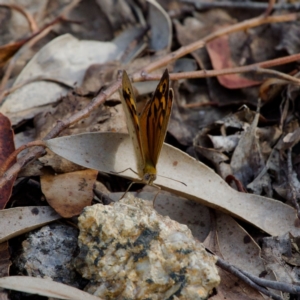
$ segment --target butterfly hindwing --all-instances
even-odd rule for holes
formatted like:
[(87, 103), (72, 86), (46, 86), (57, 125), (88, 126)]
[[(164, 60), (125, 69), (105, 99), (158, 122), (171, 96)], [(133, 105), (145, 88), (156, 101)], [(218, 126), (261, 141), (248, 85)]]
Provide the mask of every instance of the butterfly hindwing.
[(146, 162), (146, 163), (150, 164), (152, 163), (155, 169), (160, 153), (166, 134), (172, 106), (173, 96), (173, 92), (169, 88), (169, 77), (168, 70), (166, 70), (163, 75), (155, 91), (152, 99), (148, 101), (140, 117), (141, 137), (141, 143)]

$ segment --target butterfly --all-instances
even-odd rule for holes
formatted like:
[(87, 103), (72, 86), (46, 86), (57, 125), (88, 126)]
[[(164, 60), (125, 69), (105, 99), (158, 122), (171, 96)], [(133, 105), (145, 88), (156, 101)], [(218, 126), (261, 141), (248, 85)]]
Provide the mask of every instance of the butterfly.
[(142, 178), (142, 182), (149, 185), (153, 185), (153, 183), (156, 179), (157, 175), (156, 167), (163, 144), (166, 134), (172, 108), (173, 98), (173, 90), (169, 88), (169, 74), (167, 69), (166, 69), (159, 82), (151, 100), (148, 101), (140, 114), (137, 113), (136, 102), (132, 86), (126, 71), (123, 71), (122, 82), (122, 88), (120, 92), (123, 106), (127, 119), (127, 125), (130, 137), (133, 143), (138, 165), (138, 175)]

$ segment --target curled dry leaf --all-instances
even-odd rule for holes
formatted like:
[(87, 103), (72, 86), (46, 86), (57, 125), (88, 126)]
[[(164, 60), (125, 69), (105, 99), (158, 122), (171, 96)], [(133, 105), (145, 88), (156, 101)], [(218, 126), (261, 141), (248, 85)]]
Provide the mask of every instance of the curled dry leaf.
[(151, 27), (151, 31), (150, 48), (156, 51), (159, 51), (165, 49), (169, 50), (171, 46), (172, 40), (172, 25), (170, 17), (157, 1), (151, 0), (146, 0), (149, 4), (149, 14), (148, 21)]
[(41, 177), (41, 184), (42, 190), (50, 206), (60, 215), (65, 218), (69, 218), (74, 216), (79, 215), (84, 207), (90, 205), (93, 198), (93, 187), (97, 177), (98, 171), (89, 169), (90, 170), (85, 170), (62, 174), (56, 175), (48, 174)]
[[(183, 152), (169, 145), (164, 144), (157, 167), (158, 177), (155, 183), (164, 189), (176, 194), (230, 214), (255, 225), (271, 235), (280, 235), (290, 231), (297, 236), (300, 230), (294, 226), (295, 214), (294, 209), (278, 201), (257, 195), (240, 193), (229, 187), (224, 180), (209, 168)], [(136, 171), (136, 161), (132, 143), (128, 135), (117, 133), (105, 132), (107, 133), (92, 133), (76, 135), (48, 140), (46, 143), (49, 148), (56, 153), (78, 164), (104, 172), (114, 174), (119, 173), (119, 176), (123, 176), (135, 181), (140, 180), (135, 173), (127, 168), (131, 168)], [(185, 185), (176, 181), (184, 181)], [(160, 175), (168, 177), (166, 178), (160, 177)]]
[(0, 211), (0, 229), (1, 227), (0, 236), (0, 242), (2, 242), (10, 239), (21, 234), (25, 233), (42, 226), (53, 221), (61, 218), (51, 207), (43, 206), (33, 206), (29, 207), (19, 207), (15, 208), (7, 209)]
[(65, 299), (80, 300), (84, 299), (89, 300), (101, 300), (101, 298), (97, 297), (75, 288), (70, 286), (47, 279), (33, 277), (17, 276), (6, 277), (0, 278), (0, 287), (19, 291), (33, 294), (37, 294), (43, 296), (56, 298), (61, 299)]
[[(207, 50), (212, 62), (212, 64), (215, 70), (219, 70), (227, 68), (234, 68), (235, 64), (232, 60), (231, 55), (230, 44), (229, 46), (228, 36), (226, 35), (213, 40), (206, 44)], [(246, 78), (239, 74), (228, 74), (223, 76), (218, 76), (218, 81), (225, 87), (230, 89), (234, 89), (250, 87), (254, 85), (257, 85), (261, 82), (254, 81)]]
[[(10, 121), (7, 117), (0, 113), (0, 166), (2, 166), (9, 156), (15, 149), (14, 140), (14, 133), (12, 129)], [(3, 209), (10, 198), (14, 182), (15, 182), (16, 176), (14, 176), (9, 180), (8, 180), (1, 190), (0, 197), (0, 209)]]

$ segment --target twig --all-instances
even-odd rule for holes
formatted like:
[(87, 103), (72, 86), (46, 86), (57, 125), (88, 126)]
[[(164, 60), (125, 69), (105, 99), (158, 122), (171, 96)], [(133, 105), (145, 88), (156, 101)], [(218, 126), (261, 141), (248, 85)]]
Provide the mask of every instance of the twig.
[[(276, 65), (280, 65), (285, 64), (287, 59), (288, 62), (297, 61), (300, 59), (300, 53), (292, 57), (289, 56), (260, 63), (239, 67), (224, 69), (220, 70), (216, 70), (194, 71), (190, 72), (170, 73), (170, 80), (190, 79), (195, 78), (204, 78), (222, 76), (230, 74), (245, 73), (250, 72), (254, 72), (271, 75), (274, 77), (284, 79), (288, 83), (294, 83), (298, 85), (300, 84), (300, 79), (296, 77), (274, 70), (266, 69), (262, 67), (271, 67)], [(148, 81), (157, 80), (161, 79), (159, 74), (153, 75), (143, 72), (143, 81)]]
[(31, 148), (29, 147), (41, 146), (45, 148), (46, 148), (46, 146), (43, 141), (39, 140), (38, 140), (27, 143), (21, 146), (9, 155), (9, 157), (5, 160), (4, 164), (0, 166), (0, 175), (1, 177), (4, 173), (12, 163), (17, 157), (19, 153), (26, 149)]
[(31, 14), (22, 7), (18, 5), (14, 4), (6, 4), (2, 3), (4, 4), (0, 4), (0, 6), (9, 8), (13, 10), (15, 10), (22, 14), (27, 20), (29, 24), (30, 29), (33, 33), (34, 32), (38, 30), (38, 27), (34, 19)]
[[(259, 10), (263, 10), (267, 9), (269, 4), (267, 3), (257, 2), (253, 1), (249, 2), (243, 1), (233, 1), (211, 2), (206, 2), (198, 0), (180, 0), (181, 2), (186, 3), (193, 4), (196, 8), (198, 10), (204, 10), (217, 8), (228, 9), (240, 9)], [(300, 9), (300, 4), (299, 2), (296, 2), (292, 3), (278, 3), (273, 5), (271, 9), (280, 10), (289, 10), (296, 11)]]
[(240, 31), (248, 30), (250, 28), (256, 27), (262, 25), (271, 23), (286, 22), (293, 21), (297, 20), (297, 14), (287, 14), (285, 15), (264, 17), (262, 16), (244, 21), (218, 30), (200, 40), (197, 41), (186, 46), (184, 46), (160, 59), (152, 63), (148, 64), (148, 66), (135, 73), (132, 77), (134, 81), (142, 81), (144, 73), (150, 73), (155, 70), (168, 65), (170, 63), (204, 46), (208, 42), (213, 40), (221, 36)]
[(237, 268), (229, 264), (220, 258), (218, 257), (216, 264), (216, 265), (234, 275), (240, 279), (253, 288), (266, 295), (272, 299), (277, 300), (283, 300), (281, 297), (276, 295), (260, 285), (255, 282), (247, 276)]
[(1, 99), (7, 96), (15, 91), (28, 84), (31, 83), (39, 81), (44, 81), (53, 82), (63, 86), (65, 86), (69, 88), (73, 88), (74, 87), (56, 78), (50, 78), (46, 76), (40, 75), (38, 76), (36, 76), (23, 81), (17, 84), (10, 88), (3, 91), (2, 94), (0, 92), (0, 99)]
[(237, 268), (239, 271), (256, 283), (261, 286), (269, 287), (269, 288), (277, 290), (282, 292), (294, 294), (300, 295), (300, 286), (287, 283), (274, 281), (270, 280), (263, 279), (255, 276), (249, 273), (238, 268)]

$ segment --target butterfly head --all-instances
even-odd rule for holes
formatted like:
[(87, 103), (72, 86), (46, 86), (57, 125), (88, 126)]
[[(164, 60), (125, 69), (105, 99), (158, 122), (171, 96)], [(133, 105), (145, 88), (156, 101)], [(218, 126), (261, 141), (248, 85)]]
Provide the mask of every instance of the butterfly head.
[(145, 173), (143, 177), (143, 182), (147, 184), (148, 185), (152, 185), (152, 184), (156, 179), (156, 174), (153, 174)]
[(149, 185), (153, 185), (152, 184), (156, 179), (156, 169), (153, 165), (152, 163), (149, 163), (145, 165), (143, 172), (144, 173), (143, 178), (143, 182)]

